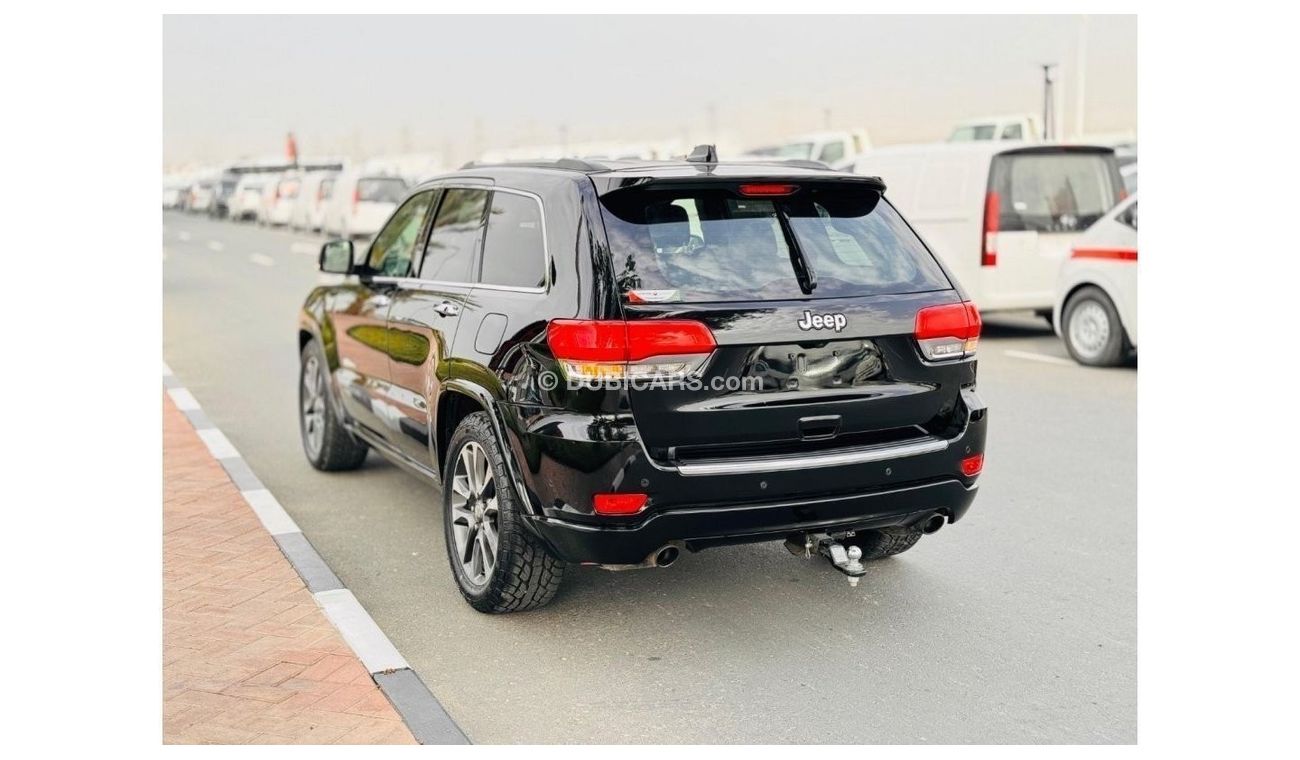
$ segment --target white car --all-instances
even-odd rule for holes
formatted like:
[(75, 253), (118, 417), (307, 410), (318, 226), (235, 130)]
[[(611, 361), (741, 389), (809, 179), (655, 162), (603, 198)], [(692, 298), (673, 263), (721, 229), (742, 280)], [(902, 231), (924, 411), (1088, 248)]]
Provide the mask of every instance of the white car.
[(1111, 148), (1098, 146), (1039, 144), (1008, 141), (977, 141), (888, 147), (871, 151), (854, 161), (853, 172), (881, 177), (886, 185), (885, 197), (898, 207), (929, 247), (957, 277), (982, 312), (1031, 310), (1050, 317), (1058, 272), (1081, 233), (1123, 198), (1123, 186)]
[(1138, 203), (1135, 193), (1120, 203), (1088, 229), (1075, 244), (1071, 256), (1061, 267), (1053, 316), (1053, 324), (1072, 357), (1082, 364), (1093, 366), (1114, 366), (1126, 360), (1136, 349), (1138, 341), (1138, 275), (1137, 271)]
[(240, 221), (256, 219), (260, 208), (263, 189), (267, 181), (265, 175), (251, 174), (243, 174), (237, 182), (228, 202), (228, 218), (235, 221)]
[(190, 211), (207, 213), (213, 205), (216, 195), (216, 189), (214, 183), (210, 181), (202, 181), (191, 186), (189, 190), (189, 198), (186, 208)]
[(337, 172), (308, 172), (302, 179), (302, 183), (295, 203), (290, 214), (289, 225), (293, 230), (316, 230), (320, 228), (326, 204), (328, 202)]
[(174, 209), (180, 207), (184, 191), (182, 186), (171, 184), (164, 184), (162, 196), (162, 205), (164, 209)]
[(332, 187), (330, 200), (326, 207), (321, 229), (327, 234), (348, 238), (373, 236), (391, 215), (407, 192), (407, 183), (399, 177), (369, 175), (356, 170), (345, 172), (337, 177)]
[(261, 213), (258, 220), (265, 224), (276, 226), (283, 226), (288, 224), (302, 184), (302, 175), (295, 171), (282, 174), (273, 182), (268, 183), (262, 195)]
[(782, 159), (815, 160), (826, 164), (834, 169), (844, 168), (853, 157), (871, 148), (871, 142), (865, 130), (858, 129), (850, 131), (822, 132), (812, 133), (791, 138), (785, 141), (752, 149), (739, 158), (743, 160), (750, 158), (775, 158)]

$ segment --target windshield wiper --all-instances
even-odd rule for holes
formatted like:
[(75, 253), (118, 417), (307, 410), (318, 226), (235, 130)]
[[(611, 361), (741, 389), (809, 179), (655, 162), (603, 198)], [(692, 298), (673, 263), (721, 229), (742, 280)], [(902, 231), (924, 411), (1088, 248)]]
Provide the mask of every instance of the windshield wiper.
[(793, 230), (783, 210), (778, 208), (776, 214), (783, 234), (786, 239), (790, 260), (802, 292), (806, 295), (811, 295), (817, 286), (817, 276), (809, 261), (802, 251), (796, 240)]

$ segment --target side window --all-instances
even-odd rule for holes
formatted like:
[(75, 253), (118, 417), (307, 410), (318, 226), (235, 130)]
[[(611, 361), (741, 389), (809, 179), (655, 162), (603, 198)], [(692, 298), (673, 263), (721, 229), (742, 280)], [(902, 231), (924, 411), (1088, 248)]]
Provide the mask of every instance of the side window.
[(1122, 223), (1126, 224), (1136, 230), (1138, 229), (1138, 202), (1134, 201), (1125, 211), (1120, 214), (1118, 218)]
[(1001, 139), (1006, 140), (1018, 140), (1023, 138), (1023, 132), (1021, 124), (1011, 124), (1003, 128), (1001, 135)]
[(818, 158), (818, 160), (824, 163), (832, 164), (842, 159), (845, 153), (844, 143), (840, 141), (835, 141), (824, 146)]
[(494, 191), (487, 226), (480, 282), (488, 284), (532, 288), (545, 287), (546, 281), (542, 213), (540, 203), (533, 197)]
[(427, 191), (415, 195), (402, 205), (376, 237), (371, 246), (367, 263), (370, 271), (381, 276), (406, 277), (417, 240), (427, 216), (435, 191)]
[(472, 263), (482, 237), (488, 191), (475, 189), (448, 189), (439, 207), (421, 264), (419, 275), (421, 279), (449, 282), (470, 282)]

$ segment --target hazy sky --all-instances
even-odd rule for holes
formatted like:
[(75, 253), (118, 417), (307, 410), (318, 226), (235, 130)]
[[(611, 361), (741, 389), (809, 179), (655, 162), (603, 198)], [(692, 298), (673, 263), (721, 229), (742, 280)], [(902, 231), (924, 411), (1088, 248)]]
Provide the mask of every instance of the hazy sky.
[[(961, 118), (1012, 112), (1042, 113), (1041, 62), (1060, 62), (1067, 133), (1074, 125), (1075, 75), (1082, 18), (1078, 16), (865, 16), (413, 17), (387, 16), (169, 16), (164, 19), (164, 162), (169, 165), (283, 152), (284, 133), (295, 131), (303, 154), (441, 151), (458, 161), (481, 149), (560, 142), (563, 128), (570, 141), (688, 137), (750, 143), (823, 128), (828, 114), (833, 127), (864, 126), (876, 144), (942, 139)], [(1111, 132), (1136, 128), (1137, 21), (1135, 16), (1087, 17), (1086, 132)]]

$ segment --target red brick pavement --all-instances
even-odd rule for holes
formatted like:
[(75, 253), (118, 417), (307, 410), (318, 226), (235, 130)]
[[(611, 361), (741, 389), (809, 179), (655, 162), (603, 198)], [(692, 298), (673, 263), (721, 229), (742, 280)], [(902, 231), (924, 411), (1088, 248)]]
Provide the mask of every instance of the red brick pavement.
[(257, 743), (415, 743), (411, 734), (368, 673), (318, 607), (302, 581), (185, 418), (164, 395), (164, 451), (163, 738), (165, 743), (206, 744)]

